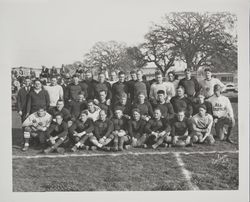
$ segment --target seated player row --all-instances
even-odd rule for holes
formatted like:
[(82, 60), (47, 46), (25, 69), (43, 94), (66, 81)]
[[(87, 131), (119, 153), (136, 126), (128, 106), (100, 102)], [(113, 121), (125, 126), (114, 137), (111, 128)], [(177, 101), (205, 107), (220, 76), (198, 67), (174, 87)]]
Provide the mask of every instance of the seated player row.
[[(232, 128), (234, 125), (234, 121), (232, 109), (230, 102), (226, 97), (220, 95), (220, 86), (215, 84), (214, 91), (214, 96), (211, 97), (209, 102), (199, 99), (201, 102), (196, 105), (197, 113), (192, 113), (189, 108), (192, 110), (192, 106), (187, 107), (187, 103), (183, 102), (177, 104), (180, 100), (175, 100), (171, 99), (170, 103), (165, 101), (164, 91), (158, 91), (158, 101), (170, 106), (173, 101), (173, 107), (177, 106), (177, 111), (170, 115), (169, 111), (162, 110), (161, 105), (156, 105), (150, 114), (145, 114), (143, 107), (134, 106), (132, 110), (127, 113), (125, 105), (126, 99), (119, 105), (116, 105), (113, 110), (106, 108), (99, 107), (91, 100), (87, 102), (87, 109), (79, 110), (74, 110), (70, 108), (73, 118), (72, 119), (69, 112), (64, 106), (64, 101), (58, 100), (56, 108), (50, 109), (48, 114), (43, 108), (32, 114), (23, 122), (25, 143), (23, 149), (25, 152), (29, 147), (29, 143), (31, 136), (44, 147), (48, 142), (51, 146), (44, 150), (46, 154), (55, 150), (63, 150), (59, 146), (68, 142), (75, 143), (71, 150), (75, 151), (80, 148), (88, 149), (89, 146), (106, 150), (112, 149), (116, 151), (131, 147), (149, 147), (156, 148), (161, 145), (178, 145), (187, 146), (197, 142), (207, 142), (213, 145), (214, 139), (211, 130), (214, 121), (215, 124), (216, 135), (220, 140), (224, 140), (224, 135), (227, 134), (226, 140), (232, 142), (230, 138)], [(213, 99), (221, 100), (221, 104), (213, 106)], [(145, 102), (141, 93), (139, 94), (139, 103)], [(211, 104), (212, 115), (206, 111)], [(228, 132), (225, 131), (224, 125), (228, 125)], [(184, 89), (179, 86), (180, 92)], [(79, 94), (79, 99), (82, 95), (83, 94)], [(75, 103), (72, 107), (76, 106)]]

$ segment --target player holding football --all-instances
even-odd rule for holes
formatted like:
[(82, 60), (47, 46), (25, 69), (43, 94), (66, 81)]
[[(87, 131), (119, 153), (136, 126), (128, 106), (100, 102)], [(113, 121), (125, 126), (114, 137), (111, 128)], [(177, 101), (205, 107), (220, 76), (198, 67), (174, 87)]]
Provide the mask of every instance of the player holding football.
[(38, 143), (44, 146), (46, 142), (46, 136), (45, 132), (48, 128), (49, 127), (52, 120), (52, 116), (48, 113), (46, 112), (44, 108), (40, 107), (37, 112), (32, 113), (34, 114), (29, 115), (27, 119), (23, 122), (22, 127), (24, 127), (24, 146), (22, 149), (22, 151), (27, 151), (29, 148), (29, 141), (32, 136), (36, 142), (38, 139)]
[(180, 110), (173, 119), (171, 125), (171, 133), (172, 145), (175, 146), (192, 146), (191, 138), (190, 133), (190, 125), (191, 125), (187, 117), (185, 117), (185, 112), (184, 110)]

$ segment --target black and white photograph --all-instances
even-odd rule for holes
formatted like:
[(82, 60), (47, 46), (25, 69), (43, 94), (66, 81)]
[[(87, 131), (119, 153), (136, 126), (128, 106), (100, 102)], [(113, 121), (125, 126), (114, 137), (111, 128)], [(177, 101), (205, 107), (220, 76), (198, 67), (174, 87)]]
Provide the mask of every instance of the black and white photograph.
[[(242, 201), (247, 201), (248, 179), (248, 139), (248, 103), (249, 82), (243, 87), (243, 79), (248, 78), (249, 64), (243, 67), (247, 48), (242, 45), (244, 38), (241, 27), (244, 21), (240, 14), (239, 8), (234, 10), (221, 7), (217, 9), (185, 9), (176, 3), (171, 10), (171, 3), (162, 1), (116, 1), (112, 0), (102, 1), (70, 1), (34, 1), (2, 3), (0, 19), (6, 41), (3, 45), (5, 59), (3, 61), (7, 82), (4, 87), (10, 103), (9, 140), (3, 143), (8, 145), (10, 155), (8, 159), (10, 176), (11, 194), (32, 193), (35, 199), (38, 192), (54, 194), (81, 193), (80, 201), (84, 199), (84, 194), (113, 193), (138, 193), (160, 193), (159, 199), (155, 194), (153, 199), (175, 201), (175, 196), (171, 199), (167, 194), (181, 195), (185, 193), (194, 194), (183, 200), (187, 201), (200, 193), (209, 201), (209, 197), (216, 193), (228, 201), (235, 201), (241, 192)], [(247, 2), (241, 1), (240, 7)], [(10, 83), (12, 88), (6, 88)]]

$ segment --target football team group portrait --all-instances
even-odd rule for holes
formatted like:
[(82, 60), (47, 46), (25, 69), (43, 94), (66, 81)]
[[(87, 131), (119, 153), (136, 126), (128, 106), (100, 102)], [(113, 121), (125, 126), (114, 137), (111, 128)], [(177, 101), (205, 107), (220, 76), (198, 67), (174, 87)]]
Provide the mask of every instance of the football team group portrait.
[(238, 150), (239, 144), (238, 121), (237, 36), (236, 28), (237, 18), (232, 12), (170, 12), (161, 16), (162, 22), (147, 23), (148, 30), (142, 35), (142, 42), (135, 45), (116, 40), (98, 41), (87, 51), (82, 53), (83, 59), (69, 64), (27, 66), (21, 65), (11, 68), (12, 106), (12, 140), (13, 192), (75, 191), (158, 191), (181, 190), (238, 190), (239, 180), (238, 167)]

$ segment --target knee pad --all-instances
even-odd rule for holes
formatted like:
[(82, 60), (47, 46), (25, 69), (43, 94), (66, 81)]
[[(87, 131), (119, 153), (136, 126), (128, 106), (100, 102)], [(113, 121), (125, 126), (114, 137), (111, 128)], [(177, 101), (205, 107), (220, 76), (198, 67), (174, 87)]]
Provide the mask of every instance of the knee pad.
[(118, 143), (118, 137), (115, 137), (114, 140), (114, 142)]
[(33, 130), (29, 127), (25, 127), (24, 130), (26, 132), (31, 132)]
[(39, 135), (37, 133), (33, 132), (31, 134), (32, 137), (37, 137)]
[(24, 138), (30, 138), (30, 132), (25, 131), (24, 134)]
[(211, 145), (215, 143), (215, 141), (212, 135), (210, 135), (206, 138), (206, 142), (207, 141), (209, 145)]
[(114, 139), (115, 135), (113, 133), (109, 135), (108, 138), (109, 139)]
[(171, 136), (167, 136), (166, 135), (165, 140), (167, 143), (171, 143), (172, 139), (172, 137)]
[(121, 137), (122, 137), (126, 135), (126, 132), (123, 130), (121, 130), (118, 132), (118, 136)]
[(194, 135), (192, 138), (192, 140), (194, 143), (198, 142), (199, 139), (198, 136)]
[(94, 136), (92, 132), (90, 133), (85, 134), (89, 137), (93, 137)]
[(75, 142), (79, 142), (80, 140), (80, 138), (78, 137), (76, 137), (74, 138)]
[(200, 134), (198, 137), (199, 142), (201, 142), (203, 138)]

